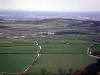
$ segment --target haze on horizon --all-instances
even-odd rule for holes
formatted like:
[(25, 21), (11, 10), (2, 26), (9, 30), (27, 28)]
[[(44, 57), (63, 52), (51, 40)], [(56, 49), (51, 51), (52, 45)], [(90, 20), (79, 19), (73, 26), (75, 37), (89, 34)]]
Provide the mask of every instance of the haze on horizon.
[(23, 10), (28, 11), (26, 10), (31, 11), (47, 11), (62, 12), (100, 12), (100, 0), (0, 0), (0, 10)]

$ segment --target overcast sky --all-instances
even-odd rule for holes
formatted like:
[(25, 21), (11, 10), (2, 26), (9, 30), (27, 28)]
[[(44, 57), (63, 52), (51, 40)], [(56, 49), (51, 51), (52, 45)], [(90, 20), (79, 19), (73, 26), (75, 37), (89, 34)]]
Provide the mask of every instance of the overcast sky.
[(74, 12), (72, 11), (76, 12), (78, 11), (79, 12), (91, 12), (100, 11), (100, 0), (0, 0), (0, 10), (23, 10), (38, 11), (63, 11)]

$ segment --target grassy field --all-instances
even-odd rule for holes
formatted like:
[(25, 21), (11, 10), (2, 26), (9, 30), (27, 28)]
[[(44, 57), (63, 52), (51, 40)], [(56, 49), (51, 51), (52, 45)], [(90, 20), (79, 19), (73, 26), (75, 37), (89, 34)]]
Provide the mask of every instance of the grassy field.
[[(86, 56), (87, 49), (90, 44), (93, 43), (92, 40), (92, 39), (96, 37), (97, 35), (93, 37), (90, 37), (94, 35), (85, 35), (73, 34), (69, 34), (67, 35), (48, 35), (44, 37), (41, 36), (37, 37), (33, 37), (29, 36), (22, 39), (0, 39), (0, 53), (10, 53), (8, 54), (0, 54), (0, 58), (2, 62), (0, 64), (2, 67), (1, 69), (0, 67), (0, 72), (4, 71), (9, 72), (21, 72), (30, 65), (31, 65), (32, 61), (33, 61), (35, 56), (36, 56), (36, 52), (39, 48), (37, 47), (33, 41), (36, 40), (37, 40), (42, 47), (42, 56), (36, 64), (34, 64), (32, 69), (31, 72), (39, 72), (42, 68), (46, 68), (48, 71), (53, 72), (57, 72), (57, 71), (59, 68), (67, 70), (71, 68), (75, 70), (80, 69), (82, 69), (86, 67), (87, 65), (92, 63), (96, 60), (90, 57)], [(10, 54), (12, 53), (35, 53), (33, 54)], [(9, 60), (10, 58), (10, 62)]]
[(51, 72), (55, 73), (56, 72), (60, 69), (68, 71), (69, 69), (73, 69), (73, 71), (83, 69), (90, 64), (95, 62), (95, 59), (87, 56), (88, 55), (76, 54), (43, 54), (42, 56), (36, 64), (32, 66), (34, 67), (32, 69), (30, 72), (40, 72), (42, 68), (43, 69), (46, 69), (48, 71), (46, 72)]
[[(42, 56), (36, 64), (34, 64), (32, 70), (29, 72), (40, 72), (42, 68), (43, 69), (47, 69), (47, 71), (52, 72), (53, 72), (53, 73), (58, 71), (58, 69), (69, 70), (69, 69), (73, 69), (74, 71), (79, 69), (83, 69), (87, 66), (93, 63), (95, 63), (95, 58), (88, 57), (86, 54), (87, 52), (88, 46), (92, 45), (90, 44), (95, 42), (91, 41), (95, 38), (97, 38), (97, 35), (85, 35), (73, 34), (69, 34), (67, 35), (51, 35), (53, 36), (48, 35), (44, 37), (40, 37), (32, 38), (38, 41), (42, 47)], [(28, 40), (30, 38), (31, 40), (31, 37), (27, 37)]]
[[(92, 27), (92, 22), (88, 22), (84, 23), (84, 21), (68, 20), (51, 20), (53, 21), (49, 21), (37, 24), (38, 25), (34, 24), (31, 20), (32, 23), (29, 24), (25, 22), (27, 24), (21, 23), (23, 24), (19, 23), (10, 21), (8, 22), (4, 21), (0, 23), (0, 36), (1, 36), (5, 37), (10, 36), (26, 36), (23, 38), (14, 39), (12, 38), (8, 39), (6, 38), (4, 39), (1, 37), (3, 39), (0, 39), (0, 72), (6, 71), (7, 72), (23, 72), (23, 70), (31, 65), (36, 55), (36, 53), (39, 48), (40, 47), (37, 47), (33, 41), (35, 40), (39, 42), (39, 43), (42, 47), (42, 55), (37, 63), (33, 65), (31, 72), (38, 72), (43, 68), (47, 69), (50, 72), (58, 72), (56, 71), (60, 68), (65, 70), (69, 70), (71, 68), (74, 70), (82, 69), (86, 67), (88, 65), (95, 62), (95, 59), (87, 56), (86, 53), (89, 45), (90, 47), (91, 43), (95, 43), (91, 40), (98, 39), (100, 39), (100, 35), (94, 32), (95, 30), (96, 32), (96, 26), (94, 30), (92, 30), (91, 25)], [(57, 35), (42, 35), (41, 32), (84, 32), (88, 34), (73, 34)], [(87, 33), (91, 33), (89, 34)]]
[(0, 39), (0, 53), (36, 53), (39, 48), (39, 47), (35, 45), (34, 41), (32, 41), (21, 39)]
[(85, 39), (86, 37), (86, 35), (82, 36), (84, 35), (55, 35), (53, 36), (40, 37), (34, 38), (34, 39), (38, 41), (42, 47), (43, 48), (42, 51), (43, 54), (86, 54), (88, 46), (93, 42), (87, 39)]
[(41, 53), (50, 53), (53, 54), (54, 53), (65, 54), (63, 53), (68, 54), (85, 54), (88, 46), (90, 43), (88, 41), (76, 40), (64, 40), (66, 41), (62, 40), (57, 41), (59, 40), (47, 40), (48, 42), (48, 44), (42, 44), (43, 46), (43, 52)]
[(0, 72), (8, 72), (12, 73), (16, 72), (21, 73), (28, 67), (31, 65), (36, 55), (37, 54), (0, 54)]
[(37, 46), (36, 45), (33, 41), (21, 39), (0, 39), (0, 72), (8, 72), (12, 73), (16, 72), (21, 73), (28, 67), (32, 64), (34, 60), (37, 55), (38, 54), (36, 54), (38, 49), (40, 48)]

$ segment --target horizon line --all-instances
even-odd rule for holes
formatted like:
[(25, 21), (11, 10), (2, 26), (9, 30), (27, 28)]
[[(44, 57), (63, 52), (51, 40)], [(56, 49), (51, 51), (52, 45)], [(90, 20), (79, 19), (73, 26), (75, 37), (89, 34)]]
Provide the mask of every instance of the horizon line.
[(46, 11), (34, 10), (4, 10), (0, 9), (0, 11), (20, 11), (24, 12), (22, 11), (31, 12), (52, 12), (50, 13), (57, 12), (55, 13), (59, 12), (57, 13), (61, 12), (64, 13), (65, 12), (72, 13), (70, 12), (78, 13), (76, 12), (83, 13), (81, 12), (86, 13), (100, 13), (100, 11)]

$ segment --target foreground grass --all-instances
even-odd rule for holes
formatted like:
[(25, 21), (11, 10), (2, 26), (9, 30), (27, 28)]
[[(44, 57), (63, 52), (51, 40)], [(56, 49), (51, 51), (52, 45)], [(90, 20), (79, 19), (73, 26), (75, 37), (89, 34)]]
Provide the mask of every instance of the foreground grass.
[(0, 72), (6, 72), (10, 73), (8, 72), (12, 73), (16, 72), (21, 73), (28, 67), (31, 65), (36, 55), (34, 54), (0, 54)]
[(39, 72), (42, 70), (40, 69), (45, 69), (49, 72), (54, 73), (58, 71), (59, 69), (66, 70), (73, 69), (74, 70), (78, 70), (83, 69), (90, 64), (95, 62), (95, 59), (87, 56), (86, 55), (78, 54), (42, 54), (42, 56), (36, 64), (34, 64), (32, 70), (29, 72)]

